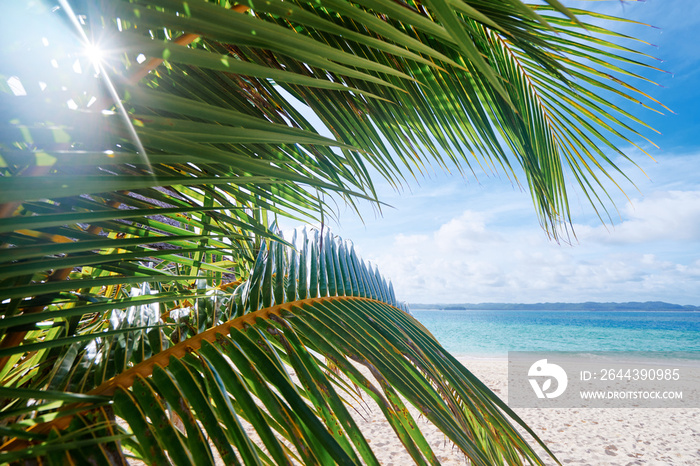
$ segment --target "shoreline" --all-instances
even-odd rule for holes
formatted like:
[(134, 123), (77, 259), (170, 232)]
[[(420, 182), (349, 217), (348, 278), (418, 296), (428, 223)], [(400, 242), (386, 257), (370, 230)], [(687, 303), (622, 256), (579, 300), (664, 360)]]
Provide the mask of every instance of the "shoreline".
[[(610, 351), (600, 350), (581, 351), (539, 350), (531, 350), (523, 351), (517, 350), (516, 352), (521, 353), (525, 352), (532, 353), (556, 353), (589, 354), (599, 356), (615, 356), (615, 361), (630, 362), (645, 364), (644, 363), (674, 366), (680, 365), (683, 366), (687, 365), (696, 366), (700, 358), (700, 351), (639, 351), (617, 350)], [(464, 361), (486, 361), (503, 362), (507, 363), (509, 359), (508, 352), (504, 353), (466, 353), (450, 352), (451, 355), (464, 364)]]

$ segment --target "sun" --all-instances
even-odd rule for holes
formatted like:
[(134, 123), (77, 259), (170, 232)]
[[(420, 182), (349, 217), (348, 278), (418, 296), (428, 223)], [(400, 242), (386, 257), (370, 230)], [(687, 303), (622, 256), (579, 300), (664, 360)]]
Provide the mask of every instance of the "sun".
[(87, 43), (84, 48), (84, 52), (87, 57), (92, 63), (96, 70), (99, 70), (99, 68), (104, 59), (104, 52), (100, 47), (95, 44), (91, 43)]

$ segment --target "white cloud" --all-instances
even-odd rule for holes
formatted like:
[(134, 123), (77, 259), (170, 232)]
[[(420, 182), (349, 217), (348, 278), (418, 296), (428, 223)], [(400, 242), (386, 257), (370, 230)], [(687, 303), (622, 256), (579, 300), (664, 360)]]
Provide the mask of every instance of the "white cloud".
[(598, 226), (593, 228), (585, 226), (576, 226), (577, 234), (581, 242), (598, 241), (617, 243), (640, 243), (656, 241), (700, 241), (700, 191), (663, 191), (653, 193), (647, 198), (639, 200), (627, 205), (624, 210), (625, 220), (609, 231), (603, 226)]
[(461, 250), (470, 252), (482, 247), (486, 243), (503, 242), (502, 236), (486, 229), (486, 214), (467, 210), (460, 217), (453, 219), (441, 226), (434, 234), (434, 240), (436, 244), (441, 251), (448, 252), (456, 248)]

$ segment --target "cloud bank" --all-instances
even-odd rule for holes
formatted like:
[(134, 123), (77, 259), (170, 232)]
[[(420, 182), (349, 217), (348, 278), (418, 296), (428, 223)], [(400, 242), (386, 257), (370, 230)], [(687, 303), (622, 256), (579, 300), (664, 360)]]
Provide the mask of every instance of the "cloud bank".
[(492, 211), (464, 210), (461, 214), (425, 233), (417, 234), (398, 234), (380, 251), (367, 251), (364, 255), (378, 265), (383, 274), (392, 279), (398, 296), (410, 302), (438, 302), (442, 303), (473, 302), (630, 301), (661, 300), (683, 304), (700, 303), (700, 257), (697, 252), (700, 244), (700, 190), (654, 192), (647, 198), (636, 200), (622, 210), (623, 221), (613, 227), (574, 225), (578, 241), (572, 245), (552, 243), (535, 225), (503, 227), (509, 214), (508, 210)]

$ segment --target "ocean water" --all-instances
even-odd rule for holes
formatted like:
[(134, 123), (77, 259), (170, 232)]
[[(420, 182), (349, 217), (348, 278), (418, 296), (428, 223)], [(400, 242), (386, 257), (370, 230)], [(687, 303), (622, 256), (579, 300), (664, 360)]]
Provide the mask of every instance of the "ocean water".
[(455, 356), (506, 357), (508, 351), (642, 351), (691, 352), (690, 357), (700, 359), (700, 312), (632, 311), (563, 311), (461, 310), (455, 311), (439, 310), (411, 310), (412, 314), (432, 333), (445, 348)]

